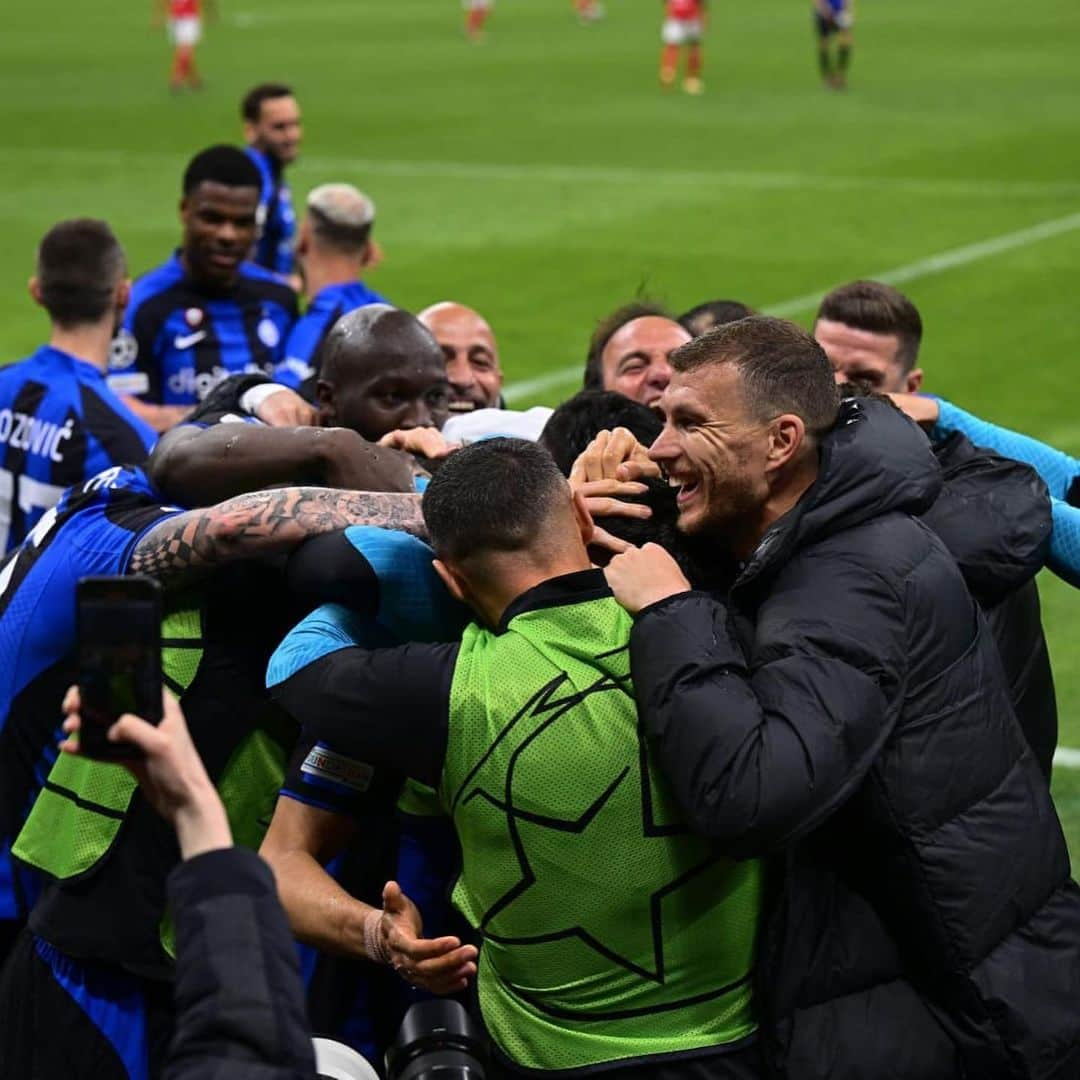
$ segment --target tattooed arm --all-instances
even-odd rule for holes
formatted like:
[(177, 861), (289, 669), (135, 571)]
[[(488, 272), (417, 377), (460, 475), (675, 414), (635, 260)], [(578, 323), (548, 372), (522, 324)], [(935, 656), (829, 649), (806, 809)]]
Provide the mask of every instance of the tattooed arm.
[(190, 511), (167, 519), (148, 531), (135, 546), (127, 572), (167, 580), (192, 571), (210, 569), (239, 559), (286, 553), (306, 539), (353, 525), (383, 526), (424, 538), (425, 534), (418, 494), (367, 493), (316, 488), (288, 488), (242, 495), (206, 509)]

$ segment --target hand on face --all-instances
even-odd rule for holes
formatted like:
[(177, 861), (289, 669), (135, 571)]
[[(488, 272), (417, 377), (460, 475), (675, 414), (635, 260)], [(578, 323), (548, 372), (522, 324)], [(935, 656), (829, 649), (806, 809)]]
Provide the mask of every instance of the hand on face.
[[(639, 443), (631, 431), (625, 428), (617, 428), (612, 431), (600, 431), (594, 440), (579, 456), (571, 469), (570, 480), (572, 487), (588, 481), (611, 480), (634, 480), (646, 477), (659, 478), (661, 474), (658, 466), (648, 458), (648, 449)], [(629, 463), (635, 466), (632, 476), (630, 470), (622, 468)]]
[[(646, 494), (649, 488), (638, 478), (659, 475), (659, 470), (647, 457), (647, 452), (628, 429), (618, 428), (601, 432), (578, 458), (571, 470), (569, 481), (572, 491), (579, 495), (593, 520), (612, 516), (646, 519), (652, 517), (652, 510), (645, 504), (625, 500)], [(589, 543), (594, 546), (616, 553), (627, 550), (631, 545), (595, 525)]]
[(256, 417), (265, 424), (272, 427), (300, 427), (313, 426), (316, 421), (316, 409), (294, 391), (283, 386), (279, 391), (269, 395), (261, 401), (255, 411)]
[(918, 394), (898, 393), (892, 393), (888, 395), (895, 405), (913, 420), (921, 426), (928, 429), (933, 427), (938, 421), (940, 417), (940, 409), (938, 401), (934, 398)]
[(611, 560), (604, 571), (607, 582), (619, 604), (632, 614), (636, 614), (648, 606), (691, 589), (691, 585), (671, 555), (657, 544), (649, 543), (640, 548), (631, 547)]
[(449, 443), (436, 428), (414, 428), (405, 430), (398, 430), (387, 433), (377, 442), (381, 446), (394, 449), (420, 456), (432, 461), (441, 459), (460, 448), (460, 444)]

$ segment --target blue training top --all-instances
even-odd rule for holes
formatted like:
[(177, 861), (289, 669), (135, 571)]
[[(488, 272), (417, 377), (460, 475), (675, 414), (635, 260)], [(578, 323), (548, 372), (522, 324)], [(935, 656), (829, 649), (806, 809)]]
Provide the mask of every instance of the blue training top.
[(298, 387), (307, 379), (318, 372), (321, 365), (318, 354), (325, 339), (336, 322), (342, 315), (369, 304), (390, 302), (360, 281), (325, 286), (313, 297), (305, 313), (296, 323), (286, 341), (283, 360), (276, 368), (274, 374), (275, 381), (294, 388)]
[(252, 262), (279, 275), (289, 275), (294, 269), (293, 243), (296, 230), (296, 222), (290, 189), (283, 179), (280, 164), (251, 145), (244, 150), (258, 169), (261, 177), (260, 209), (261, 229)]

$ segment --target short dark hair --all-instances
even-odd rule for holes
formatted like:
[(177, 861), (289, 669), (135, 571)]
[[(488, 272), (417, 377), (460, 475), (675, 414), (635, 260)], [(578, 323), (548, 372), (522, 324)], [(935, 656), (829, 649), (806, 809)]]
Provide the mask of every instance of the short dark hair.
[(293, 89), (285, 83), (267, 82), (258, 85), (249, 90), (242, 100), (241, 107), (241, 114), (243, 119), (252, 123), (257, 123), (261, 115), (262, 106), (265, 101), (286, 97), (294, 96)]
[(832, 366), (825, 352), (813, 337), (802, 328), (786, 320), (765, 316), (752, 316), (711, 330), (674, 351), (671, 357), (671, 366), (676, 372), (685, 373), (710, 365), (732, 364), (739, 372), (747, 406), (759, 420), (766, 421), (783, 412), (801, 416), (809, 434), (816, 436), (824, 433), (835, 423), (839, 406), (839, 397)]
[(656, 412), (644, 405), (614, 391), (583, 390), (558, 406), (545, 425), (539, 441), (549, 451), (564, 475), (568, 476), (575, 460), (588, 446), (600, 431), (623, 427), (631, 431), (641, 444), (648, 446), (660, 435), (663, 425)]
[(815, 318), (838, 322), (854, 328), (874, 333), (895, 335), (899, 342), (897, 358), (906, 373), (913, 369), (917, 360), (923, 332), (923, 324), (918, 310), (909, 298), (894, 287), (876, 281), (860, 280), (833, 289), (822, 301)]
[(611, 338), (625, 325), (639, 318), (648, 317), (660, 317), (674, 320), (670, 313), (660, 304), (645, 300), (636, 300), (621, 306), (600, 321), (597, 325), (589, 342), (584, 375), (584, 389), (603, 389), (603, 378), (602, 355)]
[(75, 219), (59, 223), (49, 230), (40, 243), (37, 254), (36, 273), (43, 305), (54, 323), (64, 328), (98, 322), (110, 310), (116, 285), (126, 272), (126, 260), (120, 243), (106, 222), (93, 219)]
[(700, 303), (676, 319), (692, 336), (696, 337), (714, 327), (755, 315), (755, 310), (737, 300), (719, 299)]
[(184, 173), (182, 190), (185, 196), (189, 195), (203, 182), (217, 183), (229, 187), (253, 187), (261, 190), (262, 183), (261, 176), (256, 165), (243, 151), (231, 145), (220, 144), (205, 149), (194, 156), (188, 164)]
[(536, 443), (512, 438), (493, 438), (469, 445), (448, 456), (429, 483), (422, 500), (422, 510), (433, 549), (438, 557), (459, 560), (477, 554), (495, 551), (509, 552), (527, 549), (541, 535), (559, 501), (570, 501), (567, 483), (550, 454)]

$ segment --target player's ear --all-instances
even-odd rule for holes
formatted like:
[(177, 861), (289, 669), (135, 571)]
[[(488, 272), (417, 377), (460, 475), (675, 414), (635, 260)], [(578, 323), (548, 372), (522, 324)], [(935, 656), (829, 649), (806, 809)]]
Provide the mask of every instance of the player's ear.
[(333, 384), (321, 379), (316, 381), (315, 392), (316, 402), (319, 425), (325, 427), (333, 426), (337, 418), (337, 412)]
[(577, 491), (572, 491), (572, 504), (577, 526), (583, 542), (587, 547), (592, 540), (595, 530), (593, 519), (582, 494)]
[(310, 249), (310, 228), (305, 217), (299, 230), (295, 247), (295, 253), (298, 258), (307, 255)]
[(923, 369), (915, 368), (906, 375), (906, 381), (905, 390), (909, 393), (916, 393), (920, 391), (922, 385), (924, 374)]
[(42, 292), (39, 280), (36, 276), (32, 276), (28, 282), (28, 292), (35, 304), (39, 306), (44, 306)]
[(459, 580), (451, 568), (438, 559), (434, 559), (432, 563), (434, 569), (452, 596), (461, 603), (467, 603), (465, 592)]
[(117, 283), (115, 294), (115, 306), (121, 311), (126, 310), (130, 301), (132, 282), (130, 278), (124, 277)]

